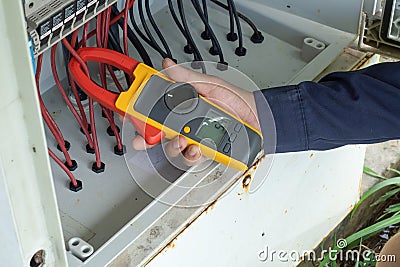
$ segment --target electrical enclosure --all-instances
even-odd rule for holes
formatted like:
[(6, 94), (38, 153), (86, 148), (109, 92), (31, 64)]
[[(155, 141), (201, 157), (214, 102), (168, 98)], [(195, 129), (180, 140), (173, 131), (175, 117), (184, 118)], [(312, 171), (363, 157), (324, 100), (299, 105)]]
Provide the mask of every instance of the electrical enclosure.
[[(74, 174), (83, 181), (83, 190), (76, 193), (68, 190), (65, 174), (54, 162), (48, 160), (46, 145), (58, 153), (55, 140), (41, 122), (37, 101), (28, 48), (24, 49), (28, 40), (21, 31), (10, 38), (3, 53), (4, 61), (16, 64), (1, 74), (9, 76), (5, 85), (14, 94), (2, 92), (4, 99), (2, 120), (21, 136), (21, 144), (10, 155), (2, 152), (11, 148), (3, 143), (0, 167), (0, 195), (5, 196), (5, 220), (9, 228), (10, 244), (20, 244), (20, 253), (9, 253), (15, 261), (27, 266), (35, 252), (44, 251), (47, 266), (131, 266), (148, 264), (158, 266), (171, 264), (180, 258), (184, 263), (199, 266), (207, 264), (206, 254), (219, 259), (215, 262), (233, 264), (260, 263), (257, 254), (267, 243), (285, 249), (312, 249), (346, 216), (359, 196), (359, 186), (364, 154), (364, 146), (351, 146), (326, 152), (291, 153), (264, 158), (251, 170), (252, 180), (249, 190), (246, 175), (210, 162), (181, 171), (168, 164), (161, 146), (151, 149), (148, 153), (131, 151), (124, 157), (116, 156), (112, 150), (115, 141), (106, 132), (108, 124), (101, 117), (100, 107), (96, 105), (97, 126), (102, 159), (106, 164), (106, 171), (98, 176), (89, 169), (94, 157), (84, 151), (84, 136), (56, 90), (49, 66), (47, 48), (103, 10), (115, 1), (95, 1), (93, 9), (87, 6), (82, 17), (75, 17), (70, 25), (64, 12), (73, 1), (26, 1), (24, 7), (28, 20), (25, 26), (22, 4), (2, 2), (0, 16), (5, 23), (0, 37), (11, 36), (10, 32), (23, 29), (26, 25), (34, 44), (34, 54), (44, 53), (44, 61), (41, 80), (41, 94), (47, 107), (71, 146), (70, 152), (79, 165)], [(233, 75), (228, 80), (250, 90), (293, 84), (315, 79), (336, 60), (336, 69), (352, 69), (365, 54), (350, 55), (347, 63), (341, 60), (344, 50), (356, 40), (362, 16), (362, 0), (321, 1), (236, 0), (237, 9), (253, 20), (265, 37), (264, 43), (258, 44), (250, 43), (251, 29), (242, 22), (247, 55), (241, 58), (234, 53), (237, 43), (227, 41), (225, 36), (229, 28), (228, 12), (209, 2), (209, 20), (222, 46), (229, 65), (246, 74), (255, 84), (243, 81)], [(190, 62), (193, 56), (183, 53), (185, 40), (172, 20), (166, 1), (150, 1), (153, 14), (178, 62)], [(204, 24), (185, 0), (188, 20), (196, 43), (206, 61), (217, 61), (208, 51), (210, 44), (199, 37)], [(387, 37), (398, 43), (396, 0), (393, 0), (393, 10)], [(124, 130), (123, 140), (128, 147), (136, 132), (127, 122), (118, 126)], [(19, 158), (31, 176), (24, 177), (15, 170), (14, 158)], [(252, 243), (238, 260), (240, 249), (232, 246), (229, 240)], [(145, 45), (157, 69), (161, 69), (161, 58), (149, 46)], [(155, 163), (157, 171), (165, 174), (166, 180), (160, 181), (149, 167)], [(230, 248), (228, 255), (216, 254), (217, 245)], [(60, 28), (55, 24), (62, 8), (64, 23)], [(276, 232), (282, 233), (286, 227), (294, 230), (291, 234), (275, 236)], [(59, 71), (63, 84), (68, 87), (64, 71)], [(133, 47), (129, 47), (131, 57), (140, 58)], [(26, 215), (28, 208), (40, 210), (37, 214)], [(59, 49), (58, 69), (62, 70), (62, 55)], [(214, 67), (209, 73), (218, 76), (221, 72)], [(202, 258), (197, 262), (189, 257), (196, 255)], [(321, 206), (315, 207), (315, 199), (320, 199)], [(21, 207), (18, 202), (29, 202), (26, 207)], [(16, 73), (17, 68), (23, 78), (18, 80)], [(10, 116), (17, 116), (17, 122), (11, 122)], [(43, 17), (36, 17), (39, 12), (47, 12)], [(10, 23), (13, 15), (19, 23)], [(209, 218), (205, 214), (215, 207)], [(304, 211), (304, 207), (313, 207), (312, 211)], [(37, 229), (26, 234), (25, 229)], [(118, 6), (123, 7), (124, 2), (118, 2)], [(13, 11), (6, 15), (6, 8)], [(35, 217), (28, 223), (30, 215)], [(18, 41), (18, 47), (12, 47)], [(296, 223), (301, 217), (302, 223)]]

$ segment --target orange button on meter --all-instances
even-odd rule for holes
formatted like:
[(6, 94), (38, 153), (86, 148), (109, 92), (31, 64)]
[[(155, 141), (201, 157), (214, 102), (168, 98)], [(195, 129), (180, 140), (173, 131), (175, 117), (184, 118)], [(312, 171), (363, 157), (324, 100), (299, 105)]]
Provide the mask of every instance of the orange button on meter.
[(189, 126), (185, 126), (183, 130), (185, 134), (186, 132), (186, 134), (190, 133), (191, 129)]

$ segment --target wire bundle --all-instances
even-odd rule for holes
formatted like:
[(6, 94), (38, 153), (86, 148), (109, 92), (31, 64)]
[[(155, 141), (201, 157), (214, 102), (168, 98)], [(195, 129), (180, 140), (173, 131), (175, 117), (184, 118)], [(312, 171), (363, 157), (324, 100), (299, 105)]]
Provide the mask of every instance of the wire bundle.
[[(75, 50), (87, 46), (87, 41), (92, 37), (96, 36), (96, 46), (105, 48), (109, 47), (123, 53), (128, 54), (128, 39), (138, 51), (144, 61), (151, 65), (150, 58), (140, 42), (128, 25), (128, 13), (134, 4), (134, 0), (126, 0), (125, 9), (121, 12), (117, 11), (115, 6), (109, 8), (97, 16), (96, 25), (96, 29), (90, 32), (88, 22), (83, 26), (80, 41), (78, 37), (79, 33), (78, 29), (68, 37), (61, 40), (63, 46), (67, 52), (66, 61), (73, 57), (77, 59), (86, 75), (90, 78), (90, 73), (86, 64)], [(86, 152), (95, 154), (95, 161), (92, 166), (92, 170), (97, 173), (105, 171), (105, 165), (101, 160), (95, 123), (94, 106), (93, 99), (89, 98), (89, 122), (82, 103), (82, 94), (74, 81), (73, 77), (67, 72), (70, 86), (77, 105), (77, 109), (68, 96), (61, 82), (58, 74), (56, 61), (57, 43), (51, 48), (50, 59), (51, 69), (55, 83), (64, 101), (78, 123), (87, 140)], [(44, 121), (57, 142), (57, 146), (62, 152), (66, 160), (65, 164), (51, 149), (47, 149), (50, 156), (66, 173), (70, 180), (69, 188), (73, 191), (79, 191), (82, 187), (82, 182), (76, 179), (72, 173), (77, 167), (76, 161), (71, 159), (68, 150), (70, 146), (69, 142), (65, 140), (57, 124), (51, 116), (44, 103), (40, 94), (40, 78), (43, 55), (40, 55), (37, 60), (37, 70), (35, 76), (41, 111)], [(120, 138), (118, 126), (115, 124), (113, 112), (103, 107), (102, 112), (107, 119), (110, 125), (106, 132), (116, 137), (116, 144), (114, 148), (114, 153), (118, 155), (123, 155), (125, 150)], [(118, 80), (112, 67), (106, 64), (100, 64), (99, 69), (101, 83), (104, 88), (107, 88), (106, 71), (109, 72), (112, 79), (119, 91), (124, 91), (123, 87)], [(122, 49), (118, 38), (110, 28), (115, 22), (123, 29), (123, 49)], [(132, 76), (126, 75), (128, 85), (132, 80)]]

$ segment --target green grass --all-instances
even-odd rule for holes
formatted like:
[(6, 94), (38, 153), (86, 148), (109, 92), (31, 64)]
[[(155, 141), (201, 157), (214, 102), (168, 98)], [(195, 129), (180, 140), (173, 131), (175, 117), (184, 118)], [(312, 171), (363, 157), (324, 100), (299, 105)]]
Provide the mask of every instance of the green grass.
[[(361, 251), (362, 240), (365, 240), (375, 235), (390, 226), (400, 223), (400, 203), (395, 203), (386, 208), (381, 216), (377, 220), (375, 223), (345, 238), (347, 245), (345, 249), (354, 249), (358, 244), (359, 252)], [(373, 194), (385, 187), (394, 187), (387, 192), (371, 205), (371, 207), (388, 200), (400, 192), (400, 174), (400, 170), (388, 169), (398, 175), (398, 176), (391, 178), (385, 177), (365, 166), (363, 172), (371, 176), (382, 180), (362, 195), (361, 199), (356, 204), (351, 214), (351, 219), (361, 203), (362, 203)], [(355, 266), (364, 267), (371, 266), (375, 266), (376, 263), (374, 259), (358, 259)], [(320, 263), (319, 267), (331, 266), (332, 267), (338, 266), (337, 262), (331, 262), (328, 254)], [(335, 243), (333, 249), (339, 253), (340, 249)]]

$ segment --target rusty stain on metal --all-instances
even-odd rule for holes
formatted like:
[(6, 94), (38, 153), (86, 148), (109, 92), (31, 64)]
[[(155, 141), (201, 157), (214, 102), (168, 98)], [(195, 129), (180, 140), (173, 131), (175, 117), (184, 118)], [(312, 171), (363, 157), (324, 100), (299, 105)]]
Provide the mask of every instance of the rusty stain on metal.
[(243, 179), (242, 182), (242, 186), (245, 191), (248, 191), (249, 189), (250, 183), (251, 185), (252, 176), (251, 174), (247, 174)]
[(203, 211), (203, 214), (205, 212), (205, 214), (208, 214), (209, 211), (213, 210), (216, 204), (217, 200), (214, 201), (209, 205), (205, 211)]
[[(190, 222), (187, 223), (171, 242), (166, 245), (161, 251), (162, 252), (166, 252), (167, 250), (175, 247), (175, 243), (178, 237), (182, 234), (188, 229), (190, 225), (194, 223), (204, 214), (208, 214), (209, 211), (213, 210), (216, 204), (219, 199), (219, 197), (215, 200), (204, 210), (195, 218)], [(252, 175), (257, 168), (260, 163), (266, 157), (265, 155), (257, 159), (257, 160), (249, 170), (244, 174), (244, 178), (242, 182), (243, 185), (245, 180), (247, 176), (248, 178), (249, 176), (250, 180), (244, 184), (248, 184), (243, 187), (247, 188), (246, 190), (248, 191), (248, 187), (250, 186)], [(157, 255), (159, 253), (155, 253), (153, 258), (150, 259), (149, 262), (153, 260)], [(216, 176), (219, 177), (220, 173), (219, 174), (217, 170)], [(239, 197), (242, 193), (238, 193)], [(224, 192), (220, 195), (222, 196), (225, 192)], [(229, 188), (225, 189), (228, 190)]]
[(164, 250), (172, 249), (175, 248), (176, 244), (175, 246), (175, 243), (177, 239), (178, 238), (174, 238), (165, 248)]
[(248, 193), (252, 178), (254, 173), (263, 159), (267, 157), (264, 154), (264, 156), (259, 158), (252, 166), (252, 167), (248, 169), (246, 173), (245, 172), (244, 177), (242, 181), (242, 186), (246, 193), (247, 191)]
[(367, 64), (369, 64), (370, 59), (371, 60), (374, 55), (375, 54), (368, 54), (361, 60), (360, 61), (360, 62), (353, 67), (352, 70), (357, 70), (361, 68)]
[(314, 155), (314, 153), (311, 153), (309, 157), (312, 158)]

